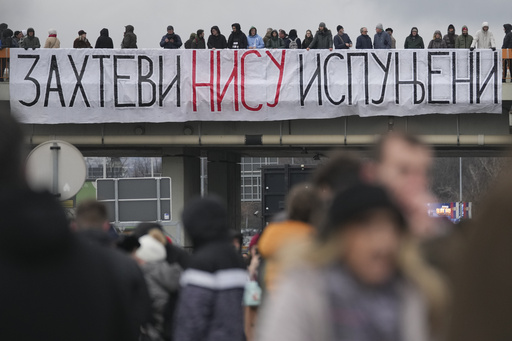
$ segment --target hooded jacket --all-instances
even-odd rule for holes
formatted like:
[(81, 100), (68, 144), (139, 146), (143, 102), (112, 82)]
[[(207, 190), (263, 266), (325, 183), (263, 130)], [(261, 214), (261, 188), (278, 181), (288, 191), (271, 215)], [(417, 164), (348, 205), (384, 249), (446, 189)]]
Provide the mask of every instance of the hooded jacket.
[(124, 37), (122, 41), (121, 48), (126, 49), (137, 49), (137, 37), (135, 33), (134, 32), (134, 27), (131, 25), (126, 25), (125, 30)]
[(331, 31), (330, 31), (325, 26), (323, 30), (318, 30), (315, 34), (313, 40), (309, 45), (308, 48), (313, 49), (329, 49), (333, 47), (333, 40)]
[(502, 49), (512, 49), (512, 25), (510, 24), (504, 24), (505, 32), (505, 36), (503, 42)]
[(447, 48), (446, 43), (442, 38), (436, 38), (436, 36), (438, 33), (441, 37), (441, 32), (438, 30), (436, 30), (434, 34), (433, 38), (430, 42), (428, 46), (428, 49), (434, 49)]
[(53, 29), (50, 29), (48, 32), (49, 35), (45, 43), (44, 48), (60, 48), (60, 41), (57, 37), (57, 31)]
[(95, 46), (95, 48), (114, 49), (113, 41), (109, 35), (109, 31), (107, 28), (103, 28), (100, 32), (100, 36), (98, 37)]
[[(165, 49), (179, 49), (183, 44), (180, 36), (174, 33), (174, 31), (173, 30), (173, 34), (166, 34), (161, 38), (160, 45), (162, 47)], [(164, 40), (168, 39), (168, 41), (167, 42)], [(195, 35), (194, 33), (194, 37), (195, 39)]]
[(484, 31), (483, 28), (485, 26), (489, 27), (489, 25), (486, 21), (482, 23), (482, 28), (481, 30), (477, 31), (476, 35), (474, 37), (471, 47), (474, 48), (480, 49), (495, 48), (496, 46), (495, 40), (493, 34), (490, 30)]
[(181, 278), (181, 291), (176, 314), (176, 323), (175, 340), (204, 341), (244, 340), (242, 299), (245, 285), (247, 281), (247, 274), (243, 260), (230, 241), (229, 228), (227, 222), (227, 211), (219, 199), (208, 197), (194, 199), (186, 205), (182, 215), (182, 219), (185, 230), (193, 243), (195, 251), (191, 259), (190, 266), (183, 274)]
[(202, 30), (198, 30), (196, 36), (193, 40), (192, 43), (192, 49), (205, 49), (206, 47), (206, 43), (203, 34), (203, 37), (199, 37), (204, 33), (204, 30), (200, 29)]
[(236, 27), (236, 32), (231, 32), (231, 33), (228, 40), (228, 48), (233, 49), (246, 49), (248, 45), (247, 38), (247, 36), (241, 31), (241, 27), (239, 23), (234, 23), (232, 26)]
[[(33, 49), (38, 48), (42, 47), (41, 46), (39, 39), (35, 36), (35, 32), (33, 28), (28, 28), (27, 30), (27, 34), (23, 40), (21, 44), (23, 48), (27, 49), (31, 48)], [(29, 36), (30, 31), (34, 33), (33, 36)]]
[[(227, 48), (227, 42), (225, 36), (221, 34), (220, 29), (216, 26), (212, 26), (211, 30), (211, 34), (208, 39), (207, 45), (209, 49), (223, 49)], [(213, 35), (213, 31), (214, 29), (218, 32), (217, 36)]]
[(391, 49), (391, 39), (388, 33), (384, 31), (375, 34), (374, 37), (373, 45), (374, 49)]
[[(266, 48), (271, 49), (281, 49), (285, 48), (285, 45), (282, 39), (280, 38), (279, 38), (277, 30), (273, 30), (271, 33), (271, 36), (269, 40), (268, 40), (266, 44)], [(275, 31), (276, 35), (274, 37), (273, 35)]]
[[(413, 27), (410, 34), (406, 39), (404, 44), (404, 48), (407, 49), (423, 49), (425, 48), (424, 43), (422, 38), (419, 34), (417, 27)], [(413, 36), (412, 33), (415, 29), (417, 32), (416, 36)]]
[(184, 44), (184, 48), (187, 49), (192, 49), (192, 43), (193, 41), (196, 37), (196, 33), (191, 33), (189, 38)]
[[(250, 48), (261, 49), (265, 47), (265, 43), (263, 41), (262, 37), (257, 34), (257, 30), (254, 26), (249, 30), (249, 34), (247, 37), (248, 48)], [(255, 31), (255, 33), (252, 37), (251, 34), (253, 28)]]
[[(134, 261), (116, 250), (93, 243), (70, 231), (64, 210), (50, 193), (37, 193), (24, 189), (10, 190), (0, 189), (0, 203), (3, 213), (0, 217), (0, 272), (2, 276), (0, 283), (0, 301), (2, 305), (0, 312), (0, 340), (28, 340), (55, 341), (74, 340), (78, 341), (95, 340), (138, 340), (138, 326), (149, 318), (149, 299), (146, 286), (140, 270)], [(30, 311), (30, 322), (23, 318)]]
[(290, 43), (288, 47), (290, 48), (294, 48), (292, 47), (289, 46), (291, 45), (293, 41), (294, 42), (297, 44), (297, 49), (301, 49), (302, 47), (301, 41), (299, 37), (298, 39), (297, 32), (295, 29), (291, 29), (293, 30), (290, 30), (288, 37), (290, 41)]
[[(455, 48), (459, 48), (468, 49), (470, 48), (473, 40), (473, 38), (469, 33), (465, 35), (463, 33), (459, 35), (458, 36), (455, 42)], [(464, 31), (464, 29), (468, 30), (467, 26), (465, 25), (462, 27), (462, 31)]]
[[(451, 24), (448, 26), (447, 33), (443, 38), (444, 42), (445, 41), (447, 48), (455, 48), (455, 43), (458, 36), (455, 32), (455, 28), (453, 24)], [(451, 35), (449, 31), (451, 28), (453, 28), (454, 30), (452, 34)]]
[(0, 46), (4, 48), (7, 47), (15, 47), (15, 44), (13, 36), (13, 32), (11, 29), (7, 28), (1, 33), (0, 38), (1, 42)]
[(357, 38), (356, 43), (356, 49), (373, 49), (372, 41), (370, 36), (368, 34), (364, 35), (362, 34)]

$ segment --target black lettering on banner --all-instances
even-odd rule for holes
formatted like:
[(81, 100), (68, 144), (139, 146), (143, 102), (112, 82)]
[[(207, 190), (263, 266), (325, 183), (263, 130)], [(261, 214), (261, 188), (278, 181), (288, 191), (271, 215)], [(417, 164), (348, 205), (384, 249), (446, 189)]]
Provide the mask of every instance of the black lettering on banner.
[(20, 59), (34, 59), (34, 61), (31, 67), (25, 77), (24, 80), (30, 81), (34, 83), (36, 90), (36, 94), (34, 100), (31, 102), (26, 102), (22, 100), (18, 100), (22, 105), (30, 107), (36, 104), (38, 101), (40, 97), (41, 90), (40, 89), (40, 83), (34, 78), (29, 76), (32, 74), (32, 73), (35, 67), (40, 59), (40, 55), (18, 55), (19, 60)]
[(497, 72), (498, 58), (498, 53), (493, 51), (493, 66), (484, 81), (484, 83), (480, 88), (481, 68), (481, 52), (476, 52), (476, 74), (477, 96), (476, 103), (481, 103), (481, 97), (491, 78), (493, 76), (494, 86), (494, 103), (498, 104), (498, 76)]
[(388, 53), (386, 65), (384, 65), (380, 59), (378, 57), (376, 53), (372, 53), (372, 56), (377, 63), (385, 73), (384, 76), (380, 98), (377, 100), (373, 100), (372, 98), (372, 103), (375, 104), (379, 104), (383, 103), (384, 100), (387, 83), (388, 75), (389, 75), (390, 65), (392, 57), (392, 53)]
[(329, 90), (329, 86), (328, 82), (329, 82), (328, 78), (327, 71), (328, 64), (331, 58), (336, 57), (343, 61), (344, 57), (339, 53), (332, 53), (325, 59), (324, 64), (324, 89), (326, 96), (330, 103), (334, 104), (335, 105), (340, 105), (345, 99), (345, 95), (342, 95), (340, 100), (338, 101), (334, 101), (330, 95)]
[(90, 105), (86, 95), (85, 90), (83, 87), (82, 83), (82, 79), (85, 71), (89, 56), (87, 55), (85, 56), (80, 73), (80, 75), (78, 72), (74, 61), (71, 55), (68, 55), (69, 60), (75, 75), (77, 81), (75, 86), (69, 106), (69, 107), (73, 107), (78, 90), (79, 88), (85, 103), (87, 107), (90, 107)]
[[(425, 98), (425, 86), (422, 82), (418, 80), (417, 59), (417, 53), (413, 52), (413, 80), (400, 80), (400, 62), (399, 53), (395, 51), (395, 103), (400, 105), (400, 85), (412, 85), (414, 92), (414, 104), (419, 104), (423, 102)], [(421, 97), (422, 98), (418, 99), (418, 84), (421, 89)]]
[(134, 103), (119, 103), (119, 97), (118, 80), (121, 79), (130, 79), (130, 75), (119, 75), (118, 72), (118, 62), (117, 64), (118, 59), (135, 59), (135, 56), (131, 55), (114, 55), (114, 95), (115, 107), (134, 107), (137, 105)]
[[(138, 101), (139, 107), (149, 107), (153, 105), (156, 101), (156, 85), (154, 81), (150, 79), (153, 74), (153, 61), (148, 57), (144, 55), (139, 55), (138, 58)], [(148, 83), (151, 87), (151, 100), (146, 103), (143, 102), (142, 83)], [(147, 61), (149, 69), (147, 75), (142, 75), (142, 68), (143, 60)]]
[(368, 53), (365, 52), (361, 53), (348, 53), (348, 62), (347, 66), (348, 70), (348, 104), (351, 105), (353, 104), (352, 99), (352, 58), (363, 57), (364, 61), (364, 80), (365, 100), (365, 104), (368, 105), (369, 103), (369, 92), (368, 77), (369, 79), (368, 72)]
[(304, 92), (304, 77), (303, 73), (304, 71), (303, 54), (299, 54), (300, 80), (300, 100), (301, 106), (304, 106), (305, 100), (316, 78), (317, 80), (317, 89), (318, 103), (321, 107), (322, 103), (321, 86), (320, 58), (320, 54), (317, 54), (316, 69), (307, 86)]
[(163, 60), (163, 56), (159, 55), (159, 83), (158, 87), (159, 91), (159, 106), (161, 107), (163, 106), (163, 102), (165, 98), (168, 94), (174, 85), (176, 83), (176, 92), (177, 102), (176, 106), (179, 107), (181, 106), (180, 96), (181, 82), (181, 62), (180, 55), (176, 55), (176, 75), (168, 86), (163, 91), (163, 68), (164, 64)]
[(457, 95), (456, 97), (457, 88), (457, 84), (461, 84), (468, 83), (469, 85), (469, 103), (473, 105), (473, 68), (474, 70), (473, 63), (473, 52), (468, 52), (469, 58), (469, 78), (457, 78), (457, 54), (454, 50), (452, 53), (452, 103), (456, 105)]
[[(56, 57), (55, 55), (52, 55), (50, 64), (50, 68), (48, 76), (46, 91), (44, 104), (44, 108), (48, 106), (50, 92), (57, 92), (59, 96), (61, 106), (65, 108), (65, 105), (62, 87), (61, 85), (60, 74)], [(52, 79), (55, 72), (56, 88), (51, 88)]]
[(105, 87), (104, 82), (105, 84), (104, 65), (104, 58), (110, 58), (110, 55), (95, 55), (94, 54), (93, 59), (100, 59), (100, 107), (104, 107), (104, 97)]
[(433, 100), (432, 98), (433, 94), (432, 85), (432, 75), (437, 74), (441, 74), (441, 70), (433, 70), (432, 67), (432, 57), (435, 56), (442, 56), (449, 55), (449, 52), (445, 52), (437, 51), (435, 52), (428, 52), (428, 103), (431, 104), (447, 104), (451, 103), (447, 100), (442, 101), (440, 100)]

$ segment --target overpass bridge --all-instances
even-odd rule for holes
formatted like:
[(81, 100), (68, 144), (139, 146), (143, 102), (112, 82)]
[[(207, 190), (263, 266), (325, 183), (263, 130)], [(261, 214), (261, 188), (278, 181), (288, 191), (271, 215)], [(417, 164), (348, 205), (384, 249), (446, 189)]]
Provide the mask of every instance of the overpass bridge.
[[(49, 140), (56, 139), (68, 141), (80, 149), (85, 156), (143, 156), (162, 157), (163, 175), (173, 178), (173, 212), (181, 212), (184, 202), (193, 195), (200, 193), (200, 156), (208, 158), (208, 191), (219, 195), (227, 200), (230, 211), (231, 224), (236, 227), (240, 213), (240, 156), (263, 156), (302, 157), (324, 153), (333, 148), (367, 150), (380, 135), (392, 130), (402, 130), (418, 136), (436, 149), (441, 156), (461, 156), (494, 155), (512, 145), (512, 83), (503, 83), (502, 88), (502, 114), (432, 114), (403, 117), (389, 116), (367, 117), (351, 116), (328, 119), (304, 119), (273, 121), (204, 121), (157, 123), (43, 124), (24, 124), (27, 142), (32, 147)], [(10, 87), (8, 82), (0, 82), (0, 110), (2, 114), (10, 113)]]

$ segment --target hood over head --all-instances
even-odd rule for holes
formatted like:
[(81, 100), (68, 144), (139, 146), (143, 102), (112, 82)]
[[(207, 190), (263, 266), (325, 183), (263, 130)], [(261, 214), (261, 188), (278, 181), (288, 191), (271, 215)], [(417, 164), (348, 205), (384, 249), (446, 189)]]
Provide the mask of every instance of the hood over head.
[(447, 29), (447, 33), (449, 33), (449, 31), (452, 27), (454, 31), (453, 30), (453, 34), (455, 34), (455, 26), (452, 24), (450, 24)]
[(506, 35), (507, 34), (511, 32), (512, 30), (512, 25), (510, 24), (504, 24), (503, 26), (505, 30)]
[(436, 35), (439, 34), (441, 38), (439, 39), (442, 39), (442, 35), (440, 30), (436, 30), (434, 33), (434, 34), (433, 38), (436, 39)]
[(255, 31), (254, 36), (257, 35), (257, 28), (253, 26), (252, 25), (249, 31), (249, 35), (251, 36), (252, 29), (256, 30)]
[(129, 25), (125, 26), (126, 33), (127, 32), (132, 32), (133, 34), (134, 30), (134, 26), (130, 25)]
[(412, 35), (413, 31), (416, 31), (418, 36), (419, 32), (417, 27), (412, 27), (411, 30), (410, 35)]
[(297, 38), (297, 31), (295, 29), (291, 29), (288, 36), (289, 36), (290, 39), (295, 40), (293, 39)]
[(464, 33), (464, 31), (469, 32), (469, 30), (467, 26), (465, 25), (463, 25), (462, 28), (462, 33)]
[(4, 30), (8, 28), (8, 24), (4, 23), (0, 23), (0, 31)]
[(174, 31), (174, 29), (172, 25), (168, 25), (167, 27), (167, 31), (171, 30)]
[(213, 34), (213, 30), (215, 29), (218, 33), (219, 35), (221, 34), (220, 30), (218, 26), (215, 25), (211, 27), (210, 33)]
[(482, 28), (487, 26), (488, 28), (489, 26), (488, 22), (483, 22), (482, 24)]
[(11, 29), (8, 28), (3, 31), (2, 36), (4, 38), (8, 38), (12, 37), (14, 33), (13, 32)]
[(39, 193), (26, 189), (0, 190), (0, 205), (4, 214), (0, 215), (1, 236), (0, 241), (0, 258), (6, 258), (16, 260), (33, 262), (42, 261), (48, 258), (57, 256), (69, 250), (72, 239), (72, 234), (63, 208), (53, 195), (47, 192)]
[(34, 29), (30, 27), (30, 28), (27, 29), (27, 36), (28, 34), (28, 33), (33, 32), (35, 37), (35, 30)]
[(195, 34), (197, 33), (191, 33), (189, 39), (191, 40), (195, 39), (197, 35)]
[(233, 27), (233, 26), (236, 27), (236, 32), (241, 32), (241, 27), (239, 23), (234, 23), (230, 26)]
[(107, 28), (103, 28), (100, 32), (100, 36), (107, 37), (109, 37), (109, 30)]
[[(273, 38), (274, 40), (279, 39), (279, 35), (277, 30), (274, 29), (274, 30), (273, 29), (270, 36), (272, 40)], [(274, 38), (274, 32), (276, 33), (276, 35)]]
[(182, 220), (185, 230), (193, 242), (195, 247), (214, 241), (225, 240), (229, 240), (229, 230), (227, 216), (227, 211), (223, 203), (219, 197), (212, 196), (201, 198), (196, 198), (187, 203), (182, 214)]

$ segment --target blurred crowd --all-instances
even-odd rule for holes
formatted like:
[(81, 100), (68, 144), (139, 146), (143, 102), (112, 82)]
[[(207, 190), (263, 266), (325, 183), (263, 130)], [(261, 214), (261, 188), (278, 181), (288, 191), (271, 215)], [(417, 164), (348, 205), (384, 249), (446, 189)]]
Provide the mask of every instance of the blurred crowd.
[(512, 280), (511, 178), (509, 168), (505, 170), (485, 199), (474, 220), (459, 225), (427, 216), (426, 204), (435, 200), (429, 190), (433, 151), (414, 136), (393, 132), (382, 137), (368, 157), (345, 151), (335, 151), (315, 172), (310, 182), (297, 185), (288, 194), (284, 211), (251, 240), (248, 258), (244, 260), (241, 253), (242, 235), (228, 226), (226, 204), (214, 196), (193, 199), (186, 204), (180, 220), (195, 249), (190, 253), (175, 245), (159, 223), (141, 223), (129, 234), (119, 236), (108, 222), (107, 210), (101, 202), (87, 201), (80, 203), (71, 222), (67, 218), (62, 207), (51, 194), (34, 192), (27, 187), (23, 173), (23, 139), (19, 125), (9, 115), (0, 115), (0, 206), (2, 210), (0, 217), (0, 340), (71, 340), (282, 341), (338, 340), (343, 341), (511, 340)]

